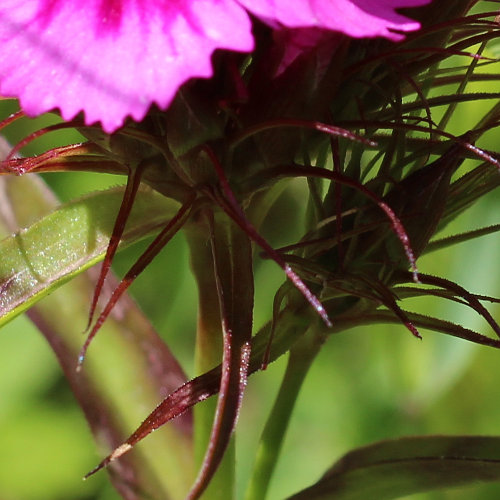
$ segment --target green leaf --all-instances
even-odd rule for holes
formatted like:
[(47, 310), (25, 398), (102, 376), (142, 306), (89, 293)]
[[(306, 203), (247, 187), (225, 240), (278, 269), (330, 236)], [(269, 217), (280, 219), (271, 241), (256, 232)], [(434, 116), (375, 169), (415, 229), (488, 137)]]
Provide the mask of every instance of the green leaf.
[(291, 497), (290, 500), (364, 500), (371, 497), (381, 500), (398, 498), (415, 493), (456, 486), (463, 486), (480, 481), (486, 482), (500, 480), (500, 437), (462, 436), (431, 436), (429, 437), (410, 437), (381, 442), (349, 452), (343, 457), (315, 484)]
[[(120, 303), (110, 314), (80, 372), (76, 370), (78, 355), (84, 339), (81, 334), (88, 319), (89, 302), (95, 283), (95, 276), (90, 272), (84, 272), (27, 311), (27, 315), (38, 328), (52, 348), (93, 433), (101, 455), (119, 445), (124, 438), (165, 395), (174, 391), (185, 382), (186, 378), (179, 364), (147, 319), (127, 294), (121, 298)], [(132, 500), (159, 500), (184, 497), (193, 479), (192, 462), (192, 416), (188, 410), (169, 426), (155, 433), (155, 437), (123, 459), (110, 478), (123, 497)], [(38, 218), (42, 225), (45, 220), (65, 212), (66, 207), (43, 218), (57, 203), (54, 196), (35, 174), (30, 176), (0, 178), (0, 191), (2, 195), (2, 210), (0, 214), (0, 231), (2, 235), (20, 225), (29, 225)], [(149, 210), (154, 219), (160, 220), (168, 214), (159, 196), (144, 190), (141, 210)], [(104, 251), (108, 235), (104, 228), (113, 226), (112, 213), (111, 220), (103, 223), (96, 239)], [(104, 198), (117, 207), (121, 197), (119, 189), (89, 198)], [(118, 284), (111, 274), (107, 281), (113, 288)], [(55, 289), (61, 282), (56, 280), (49, 286)], [(130, 223), (130, 243), (135, 233)], [(46, 465), (49, 469), (59, 465), (55, 462)], [(99, 225), (103, 217), (95, 218)], [(80, 470), (81, 477), (88, 471)], [(82, 231), (89, 229), (82, 224)]]
[[(0, 253), (2, 257), (0, 264), (0, 327), (24, 311), (53, 290), (102, 259), (109, 241), (115, 219), (123, 193), (123, 188), (117, 188), (94, 194), (65, 205), (31, 225), (0, 242)], [(175, 214), (178, 204), (147, 188), (142, 188), (139, 192), (125, 230), (121, 245), (126, 246), (158, 231)], [(22, 199), (17, 199), (18, 204), (27, 203)]]
[(431, 241), (426, 248), (424, 253), (429, 253), (433, 251), (440, 250), (444, 248), (448, 248), (456, 244), (472, 240), (483, 236), (492, 234), (500, 231), (500, 224), (495, 224), (474, 230), (466, 231), (461, 233)]

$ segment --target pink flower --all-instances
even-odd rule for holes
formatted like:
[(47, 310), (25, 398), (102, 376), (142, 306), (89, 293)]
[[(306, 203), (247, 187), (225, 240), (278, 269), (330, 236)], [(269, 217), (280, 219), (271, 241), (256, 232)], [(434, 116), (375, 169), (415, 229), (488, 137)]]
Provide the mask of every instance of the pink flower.
[(299, 27), (313, 27), (342, 32), (353, 37), (372, 37), (381, 36), (394, 40), (403, 38), (399, 33), (418, 29), (419, 24), (396, 13), (395, 8), (424, 5), (431, 0), (117, 0), (1, 0), (0, 7), (0, 95), (19, 98), (23, 109), (30, 116), (59, 108), (64, 119), (70, 120), (83, 110), (86, 124), (101, 123), (105, 131), (112, 132), (121, 126), (127, 116), (140, 121), (154, 102), (161, 108), (167, 108), (181, 84), (194, 77), (210, 77), (212, 73), (211, 56), (215, 49), (227, 49), (243, 52), (252, 51), (253, 41), (249, 12), (272, 26)]

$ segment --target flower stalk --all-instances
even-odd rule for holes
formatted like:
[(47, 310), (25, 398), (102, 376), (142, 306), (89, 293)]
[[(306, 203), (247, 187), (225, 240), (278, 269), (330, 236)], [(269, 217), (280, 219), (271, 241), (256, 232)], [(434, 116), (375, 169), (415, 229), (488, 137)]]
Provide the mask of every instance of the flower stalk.
[(253, 471), (248, 484), (245, 500), (263, 500), (267, 498), (268, 491), (279, 456), (297, 398), (307, 373), (327, 336), (324, 327), (316, 328), (312, 326), (290, 349), (286, 370), (276, 399), (261, 436), (258, 447)]

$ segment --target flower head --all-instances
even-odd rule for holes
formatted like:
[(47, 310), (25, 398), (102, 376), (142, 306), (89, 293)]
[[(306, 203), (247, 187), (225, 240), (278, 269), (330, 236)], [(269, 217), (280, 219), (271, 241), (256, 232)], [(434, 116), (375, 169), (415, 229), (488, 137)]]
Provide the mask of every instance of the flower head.
[(140, 121), (153, 103), (164, 109), (169, 105), (180, 86), (191, 78), (212, 76), (211, 56), (216, 49), (227, 49), (248, 53), (253, 47), (252, 27), (249, 14), (253, 14), (267, 24), (283, 27), (312, 27), (341, 32), (353, 37), (372, 37), (381, 36), (394, 40), (402, 38), (400, 33), (417, 29), (420, 25), (395, 12), (396, 8), (424, 5), (431, 0), (296, 0), (291, 10), (289, 2), (281, 0), (85, 0), (4, 0), (0, 8), (0, 95), (18, 97), (25, 112), (32, 116), (57, 108), (67, 121), (84, 111), (86, 125), (100, 121), (105, 131), (112, 132), (122, 125), (127, 116)]

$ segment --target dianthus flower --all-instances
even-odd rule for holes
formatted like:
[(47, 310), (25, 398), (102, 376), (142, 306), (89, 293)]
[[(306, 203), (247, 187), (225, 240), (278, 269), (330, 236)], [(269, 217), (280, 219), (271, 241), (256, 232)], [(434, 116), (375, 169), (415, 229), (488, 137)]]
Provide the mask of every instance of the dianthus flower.
[(0, 95), (19, 98), (24, 111), (32, 116), (58, 108), (66, 121), (84, 111), (86, 124), (101, 123), (105, 131), (110, 133), (122, 126), (127, 116), (140, 121), (153, 103), (164, 109), (169, 105), (180, 86), (191, 78), (212, 76), (211, 56), (217, 48), (249, 53), (254, 47), (250, 14), (273, 27), (300, 28), (318, 28), (343, 33), (352, 37), (385, 37), (392, 40), (402, 39), (401, 33), (418, 29), (419, 24), (397, 13), (394, 9), (424, 5), (430, 0), (296, 0), (292, 2), (280, 0), (85, 0), (3, 0), (0, 9)]
[[(55, 350), (98, 440), (112, 450), (86, 477), (109, 465), (112, 480), (124, 498), (233, 499), (235, 489), (233, 436), (249, 375), (288, 353), (285, 375), (261, 438), (245, 499), (265, 499), (300, 386), (325, 341), (340, 331), (376, 323), (402, 323), (416, 338), (424, 328), (500, 349), (500, 341), (436, 317), (407, 310), (402, 300), (437, 297), (465, 305), (482, 317), (499, 338), (500, 326), (481, 302), (499, 300), (469, 292), (455, 282), (416, 269), (417, 257), (496, 230), (498, 225), (439, 239), (433, 237), (476, 200), (500, 184), (498, 153), (481, 149), (480, 137), (498, 126), (498, 93), (470, 93), (466, 86), (499, 76), (473, 72), (492, 62), (483, 52), (500, 31), (495, 12), (466, 15), (472, 0), (433, 3), (416, 14), (425, 28), (400, 44), (392, 44), (420, 25), (397, 12), (398, 7), (422, 6), (428, 0), (231, 0), (16, 0), (0, 1), (0, 95), (19, 97), (25, 115), (59, 109), (67, 123), (42, 128), (19, 141), (0, 166), (0, 174), (75, 171), (127, 175), (126, 186), (73, 201), (0, 243), (0, 323), (23, 311), (52, 290), (104, 257), (87, 318), (88, 335), (82, 348), (71, 327), (80, 327), (66, 308), (35, 310), (32, 317)], [(327, 471), (318, 482), (289, 498), (300, 499), (354, 497), (380, 491), (394, 498), (432, 488), (500, 477), (473, 467), (466, 478), (454, 466), (456, 455), (492, 465), (491, 449), (499, 449), (497, 441), (484, 440), (485, 453), (478, 456), (477, 438), (439, 438), (390, 441), (353, 451)], [(117, 302), (156, 256), (180, 231), (184, 233), (198, 300), (193, 380), (189, 380), (159, 339), (142, 336), (145, 323), (127, 319), (117, 331), (125, 343), (105, 345), (98, 364), (84, 363), (88, 346), (107, 318), (128, 316)], [(253, 313), (262, 288), (255, 287), (256, 263), (260, 255), (274, 260), (288, 280), (276, 290), (269, 320), (256, 329)], [(104, 285), (119, 244), (129, 244), (149, 236), (150, 243), (106, 298)], [(33, 157), (15, 154), (49, 131), (76, 127), (86, 142), (60, 146)], [(456, 136), (446, 128), (458, 104), (494, 99), (495, 103), (473, 127)], [(171, 420), (179, 424), (152, 453), (133, 456), (135, 444)], [(12, 226), (17, 200), (39, 211), (29, 183), (15, 197), (4, 187), (6, 228)], [(125, 441), (128, 424), (154, 402), (155, 408)], [(147, 291), (144, 300), (166, 312), (168, 298)], [(323, 399), (335, 381), (326, 376), (317, 384)], [(19, 111), (0, 123), (0, 130), (24, 114)], [(75, 304), (88, 297), (75, 287)], [(298, 178), (308, 180), (304, 190), (295, 190)], [(471, 158), (481, 160), (476, 167), (463, 162)], [(456, 93), (446, 94), (451, 84), (458, 84)], [(423, 460), (432, 464), (430, 470), (418, 466)], [(468, 68), (457, 54), (471, 59)]]

